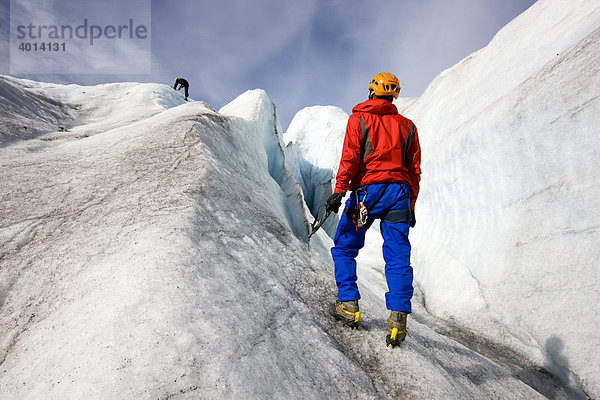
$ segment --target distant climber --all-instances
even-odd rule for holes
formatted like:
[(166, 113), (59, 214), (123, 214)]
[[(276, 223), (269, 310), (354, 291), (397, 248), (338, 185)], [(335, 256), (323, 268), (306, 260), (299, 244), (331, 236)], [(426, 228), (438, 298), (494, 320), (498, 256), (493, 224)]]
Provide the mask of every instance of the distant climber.
[(348, 326), (357, 327), (360, 320), (358, 300), (360, 296), (357, 284), (357, 268), (355, 258), (364, 244), (366, 231), (376, 219), (380, 219), (381, 233), (384, 239), (383, 252), (385, 263), (385, 274), (389, 290), (385, 295), (387, 309), (391, 311), (387, 323), (390, 333), (386, 339), (387, 345), (395, 346), (405, 339), (407, 315), (411, 310), (413, 272), (410, 262), (411, 245), (408, 238), (409, 228), (415, 226), (414, 207), (419, 192), (421, 151), (416, 127), (412, 121), (399, 114), (393, 100), (398, 98), (400, 87), (397, 77), (389, 73), (379, 73), (372, 78), (369, 85), (369, 100), (356, 105), (348, 120), (334, 193), (327, 199), (326, 211), (338, 212), (342, 199), (347, 191), (351, 191), (338, 225), (331, 253), (334, 261), (338, 298), (330, 307), (330, 314)]
[[(183, 78), (176, 78), (175, 82), (172, 89), (179, 90), (182, 88), (186, 89), (185, 90), (185, 100), (187, 101), (189, 94), (188, 90), (189, 88), (189, 84), (187, 80)], [(178, 89), (178, 85), (180, 85), (179, 87)]]

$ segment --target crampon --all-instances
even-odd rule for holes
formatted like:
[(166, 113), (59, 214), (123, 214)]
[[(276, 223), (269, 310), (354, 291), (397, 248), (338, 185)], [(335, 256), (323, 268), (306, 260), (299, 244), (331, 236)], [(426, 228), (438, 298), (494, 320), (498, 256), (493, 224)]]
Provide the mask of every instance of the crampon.
[[(358, 302), (335, 302), (330, 306), (329, 312), (333, 317), (340, 321), (345, 325), (353, 329), (357, 329), (359, 324), (361, 315), (358, 309)], [(352, 303), (356, 303), (355, 307)], [(353, 308), (350, 310), (345, 308)]]
[(406, 336), (406, 330), (405, 330), (401, 332), (397, 328), (393, 328), (390, 334), (388, 334), (386, 338), (386, 342), (387, 346), (392, 348), (400, 345), (403, 340), (404, 342), (404, 340)]

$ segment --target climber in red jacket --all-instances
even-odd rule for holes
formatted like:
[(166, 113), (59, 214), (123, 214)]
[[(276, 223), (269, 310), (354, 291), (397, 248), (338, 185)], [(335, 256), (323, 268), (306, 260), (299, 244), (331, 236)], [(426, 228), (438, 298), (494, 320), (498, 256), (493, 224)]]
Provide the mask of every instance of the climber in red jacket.
[(340, 220), (331, 251), (335, 266), (335, 274), (338, 291), (338, 300), (331, 306), (330, 313), (345, 324), (353, 327), (357, 326), (360, 319), (358, 303), (360, 296), (357, 285), (356, 264), (355, 257), (363, 246), (366, 231), (376, 219), (381, 219), (381, 232), (384, 238), (383, 251), (386, 278), (389, 290), (386, 294), (386, 305), (391, 312), (387, 324), (391, 333), (387, 338), (388, 344), (396, 345), (406, 337), (406, 315), (411, 312), (412, 284), (413, 274), (410, 262), (410, 244), (408, 238), (409, 228), (415, 225), (414, 209), (419, 191), (421, 150), (416, 126), (413, 122), (398, 113), (393, 101), (399, 97), (400, 85), (397, 78), (389, 73), (379, 73), (373, 77), (369, 85), (369, 100), (355, 106), (348, 122), (334, 192), (327, 201), (327, 211), (338, 212), (345, 191), (352, 191)]

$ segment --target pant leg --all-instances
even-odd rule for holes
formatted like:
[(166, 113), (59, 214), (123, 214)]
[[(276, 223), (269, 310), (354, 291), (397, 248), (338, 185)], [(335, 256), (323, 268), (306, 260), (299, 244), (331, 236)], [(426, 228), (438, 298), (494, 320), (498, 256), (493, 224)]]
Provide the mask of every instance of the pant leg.
[(413, 293), (413, 270), (410, 261), (411, 246), (408, 238), (409, 226), (408, 222), (390, 223), (381, 221), (381, 232), (384, 239), (383, 250), (383, 255), (385, 262), (385, 271), (386, 279), (389, 291), (385, 295), (387, 308), (391, 310), (399, 311), (411, 313), (411, 300)]
[(358, 254), (359, 250), (364, 246), (365, 236), (368, 225), (357, 230), (355, 225), (351, 219), (347, 217), (344, 212), (341, 217), (334, 240), (334, 247), (330, 250), (334, 261), (336, 283), (338, 288), (338, 299), (341, 303), (343, 301), (360, 300), (360, 295), (357, 284), (356, 262), (355, 258)]
[[(411, 246), (408, 238), (409, 230), (409, 224), (405, 222), (391, 223), (382, 221), (380, 226), (384, 242), (382, 247), (385, 264), (385, 273), (389, 291), (386, 294), (386, 305), (389, 310), (411, 312), (411, 300), (413, 292), (413, 272), (410, 263), (410, 256)], [(367, 186), (368, 200), (380, 200), (371, 205), (370, 213), (372, 218), (383, 218), (391, 210), (403, 210), (409, 208), (409, 189), (405, 184), (396, 183), (392, 184), (375, 184)]]
[(185, 92), (185, 99), (187, 99), (189, 95), (188, 90), (188, 86), (184, 86)]

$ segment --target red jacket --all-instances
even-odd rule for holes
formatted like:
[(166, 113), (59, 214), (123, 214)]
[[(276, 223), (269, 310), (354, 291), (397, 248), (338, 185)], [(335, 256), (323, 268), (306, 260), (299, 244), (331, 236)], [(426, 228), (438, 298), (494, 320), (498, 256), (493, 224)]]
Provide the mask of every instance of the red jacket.
[(372, 99), (354, 106), (353, 112), (348, 121), (341, 158), (337, 175), (335, 192), (339, 193), (355, 189), (363, 185), (375, 183), (404, 183), (408, 185), (411, 195), (411, 206), (413, 210), (419, 192), (421, 151), (416, 127), (412, 121), (398, 114), (396, 106), (391, 102), (381, 99)]

